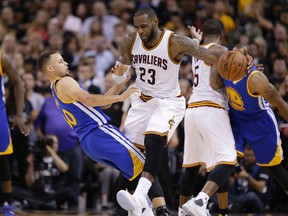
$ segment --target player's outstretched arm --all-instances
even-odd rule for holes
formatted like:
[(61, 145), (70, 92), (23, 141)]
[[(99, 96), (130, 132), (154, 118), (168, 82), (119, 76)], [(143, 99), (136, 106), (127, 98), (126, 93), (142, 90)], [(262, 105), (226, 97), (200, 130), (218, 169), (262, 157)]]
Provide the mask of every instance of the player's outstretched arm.
[(171, 50), (172, 56), (174, 59), (178, 59), (180, 60), (183, 55), (186, 54), (193, 56), (202, 60), (209, 64), (217, 64), (219, 57), (225, 52), (221, 51), (212, 51), (198, 45), (198, 43), (194, 40), (188, 37), (174, 34), (172, 38), (171, 39)]
[(61, 98), (66, 101), (70, 101), (73, 100), (78, 101), (86, 105), (91, 107), (98, 106), (104, 106), (109, 105), (116, 102), (121, 102), (127, 99), (133, 93), (138, 91), (138, 89), (136, 88), (130, 88), (120, 95), (108, 95), (94, 94), (90, 94), (81, 88), (79, 85), (73, 78), (69, 77), (65, 77), (63, 78), (57, 82), (56, 88), (60, 98)]
[(266, 99), (270, 104), (270, 105), (278, 110), (279, 114), (287, 120), (288, 120), (288, 106), (287, 104), (280, 95), (276, 88), (269, 82), (265, 74), (261, 73), (262, 72), (259, 72), (252, 74), (248, 82), (248, 87), (251, 93), (255, 95), (259, 95)]

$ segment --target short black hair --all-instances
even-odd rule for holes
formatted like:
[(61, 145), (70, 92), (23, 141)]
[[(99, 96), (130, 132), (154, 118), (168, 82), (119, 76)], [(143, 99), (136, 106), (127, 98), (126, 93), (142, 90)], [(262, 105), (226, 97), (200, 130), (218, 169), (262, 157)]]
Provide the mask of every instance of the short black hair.
[(220, 36), (223, 32), (223, 26), (221, 22), (219, 20), (215, 19), (208, 19), (208, 20), (204, 22), (203, 27), (203, 33), (206, 35), (219, 34)]
[(141, 16), (147, 14), (148, 18), (152, 18), (151, 19), (155, 17), (157, 17), (157, 15), (154, 9), (150, 7), (144, 7), (140, 8), (135, 12), (134, 17)]
[(50, 58), (50, 56), (56, 53), (58, 53), (58, 51), (52, 50), (50, 51), (46, 51), (41, 53), (37, 61), (37, 65), (39, 70), (42, 72), (44, 72), (45, 67), (47, 64)]

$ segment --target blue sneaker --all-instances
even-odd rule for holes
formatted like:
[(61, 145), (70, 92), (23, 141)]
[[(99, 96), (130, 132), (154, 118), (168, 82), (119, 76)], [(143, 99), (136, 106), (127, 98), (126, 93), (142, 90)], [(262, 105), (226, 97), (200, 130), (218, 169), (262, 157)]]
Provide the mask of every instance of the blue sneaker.
[(15, 207), (13, 205), (9, 205), (6, 201), (3, 206), (3, 216), (13, 216), (17, 215), (15, 213)]

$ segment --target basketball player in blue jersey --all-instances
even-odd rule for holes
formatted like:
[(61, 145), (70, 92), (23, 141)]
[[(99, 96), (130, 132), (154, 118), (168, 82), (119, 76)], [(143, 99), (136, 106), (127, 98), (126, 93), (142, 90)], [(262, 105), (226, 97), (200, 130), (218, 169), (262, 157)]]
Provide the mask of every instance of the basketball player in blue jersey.
[(4, 79), (5, 75), (7, 75), (14, 88), (16, 107), (16, 112), (15, 116), (13, 120), (13, 127), (15, 126), (19, 127), (20, 131), (27, 136), (29, 131), (24, 122), (23, 116), (24, 98), (24, 87), (21, 79), (14, 65), (12, 65), (7, 57), (2, 53), (0, 53), (0, 83), (1, 87), (0, 90), (0, 117), (1, 121), (0, 126), (0, 179), (2, 188), (3, 200), (4, 201), (3, 212), (5, 216), (14, 215), (13, 210), (13, 206), (11, 206), (12, 198), (12, 188), (11, 173), (8, 160), (8, 155), (12, 154), (13, 150), (6, 110), (5, 106), (4, 83)]
[(182, 96), (178, 81), (180, 64), (182, 58), (185, 54), (196, 57), (203, 60), (209, 64), (218, 59), (218, 51), (212, 51), (199, 46), (199, 41), (185, 36), (181, 36), (167, 30), (163, 30), (159, 28), (157, 15), (153, 9), (149, 7), (143, 7), (136, 11), (134, 15), (134, 22), (135, 32), (131, 33), (126, 36), (121, 44), (120, 51), (121, 55), (118, 61), (128, 66), (127, 70), (122, 74), (114, 76), (114, 79), (118, 84), (125, 80), (130, 67), (134, 67), (136, 74), (136, 85), (141, 91), (141, 96), (136, 99), (132, 104), (127, 116), (124, 127), (124, 134), (136, 145), (146, 149), (146, 159), (143, 172), (133, 196), (124, 190), (117, 193), (117, 201), (126, 210), (133, 211), (135, 216), (141, 214), (142, 205), (145, 201), (145, 197), (160, 169), (162, 150), (166, 146), (178, 125), (183, 118), (186, 106), (184, 97)]
[[(75, 131), (79, 138), (81, 147), (88, 156), (93, 160), (100, 163), (108, 165), (120, 171), (125, 178), (132, 181), (142, 172), (144, 164), (145, 158), (139, 149), (132, 144), (130, 140), (123, 135), (117, 128), (109, 124), (110, 118), (101, 110), (109, 107), (113, 102), (123, 101), (132, 94), (138, 91), (138, 88), (130, 88), (120, 95), (116, 95), (122, 90), (124, 83), (115, 85), (103, 95), (95, 94), (90, 94), (79, 85), (73, 78), (69, 76), (69, 72), (67, 64), (59, 53), (55, 51), (42, 52), (38, 59), (38, 66), (39, 70), (46, 74), (51, 83), (52, 93), (58, 108), (67, 122)], [(154, 194), (151, 194), (154, 204), (154, 198), (163, 197), (161, 188), (158, 184), (153, 184)], [(152, 209), (148, 207), (148, 203), (146, 202), (141, 215), (149, 216), (153, 215)], [(116, 75), (127, 66), (121, 64), (112, 69)], [(156, 202), (155, 207), (165, 206), (165, 202)], [(126, 80), (128, 82), (129, 76)]]
[[(259, 71), (256, 67), (252, 67), (248, 72), (246, 76), (240, 80), (234, 81), (222, 80), (217, 72), (211, 74), (210, 79), (212, 85), (214, 89), (217, 89), (225, 87), (226, 94), (229, 104), (229, 112), (230, 120), (236, 144), (236, 148), (238, 152), (239, 156), (243, 156), (245, 145), (248, 142), (254, 152), (258, 166), (266, 166), (287, 194), (288, 194), (288, 172), (282, 167), (281, 162), (283, 159), (282, 152), (281, 141), (277, 124), (276, 119), (270, 105), (276, 109), (282, 117), (288, 120), (288, 105), (282, 98), (276, 89), (268, 80), (265, 74)], [(241, 53), (246, 52), (247, 48), (243, 45), (236, 45), (233, 50), (239, 50)], [(253, 182), (253, 177), (248, 175), (248, 180)]]

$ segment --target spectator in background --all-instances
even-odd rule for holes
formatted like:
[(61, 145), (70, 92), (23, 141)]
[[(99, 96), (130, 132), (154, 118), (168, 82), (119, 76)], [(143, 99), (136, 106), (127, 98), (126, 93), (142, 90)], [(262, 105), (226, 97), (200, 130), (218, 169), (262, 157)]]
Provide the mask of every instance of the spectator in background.
[(71, 2), (67, 0), (63, 0), (65, 1), (61, 1), (59, 7), (59, 12), (56, 17), (52, 18), (50, 22), (55, 23), (65, 31), (74, 32), (72, 33), (79, 34), (80, 32), (82, 23), (81, 19), (77, 17), (72, 14)]
[(262, 213), (269, 209), (269, 205), (271, 202), (272, 189), (271, 185), (272, 181), (270, 171), (265, 167), (261, 167), (256, 164), (256, 159), (252, 149), (251, 149), (249, 145), (246, 145), (244, 153), (244, 157), (243, 161), (239, 161), (240, 166), (237, 171), (232, 178), (232, 187), (229, 194), (230, 206), (230, 213), (245, 213), (247, 212), (252, 213)]
[[(70, 207), (76, 204), (78, 198), (72, 188), (66, 187), (66, 180), (64, 174), (69, 171), (69, 167), (67, 163), (58, 155), (58, 146), (59, 146), (57, 137), (54, 135), (46, 135), (43, 139), (37, 142), (31, 154), (27, 157), (27, 161), (29, 165), (25, 178), (28, 186), (31, 190), (27, 191), (24, 189), (15, 192), (19, 199), (26, 200), (29, 202), (30, 208), (35, 206), (39, 208), (43, 208), (48, 207), (56, 209), (63, 209), (65, 202), (68, 202)], [(46, 202), (46, 206), (39, 206), (31, 201), (36, 198), (36, 204), (38, 200)], [(21, 197), (21, 193), (27, 195)]]
[(67, 175), (67, 179), (66, 184), (75, 194), (77, 197), (80, 193), (80, 188), (82, 169), (83, 160), (82, 156), (82, 152), (79, 145), (78, 137), (72, 129), (66, 122), (57, 108), (54, 101), (53, 96), (49, 96), (51, 97), (46, 98), (41, 110), (35, 122), (35, 126), (37, 134), (40, 140), (44, 138), (48, 134), (54, 135), (58, 138), (59, 142), (59, 154), (61, 158), (66, 161), (69, 168)]
[(276, 58), (273, 63), (273, 70), (270, 78), (269, 79), (270, 82), (274, 85), (277, 90), (279, 90), (281, 84), (285, 79), (285, 78), (288, 73), (287, 64), (283, 58)]
[(28, 26), (27, 32), (35, 32), (39, 34), (41, 38), (42, 42), (44, 42), (48, 40), (48, 24), (50, 19), (49, 16), (48, 12), (44, 10), (38, 10), (35, 18), (29, 27)]
[(113, 41), (114, 39), (114, 26), (118, 23), (120, 22), (119, 18), (114, 15), (112, 15), (108, 14), (107, 8), (104, 2), (100, 1), (94, 1), (92, 7), (92, 13), (93, 15), (87, 18), (84, 22), (82, 28), (81, 33), (85, 35), (89, 34), (91, 25), (94, 20), (97, 19), (101, 20), (102, 30), (103, 28), (103, 34), (109, 41)]

